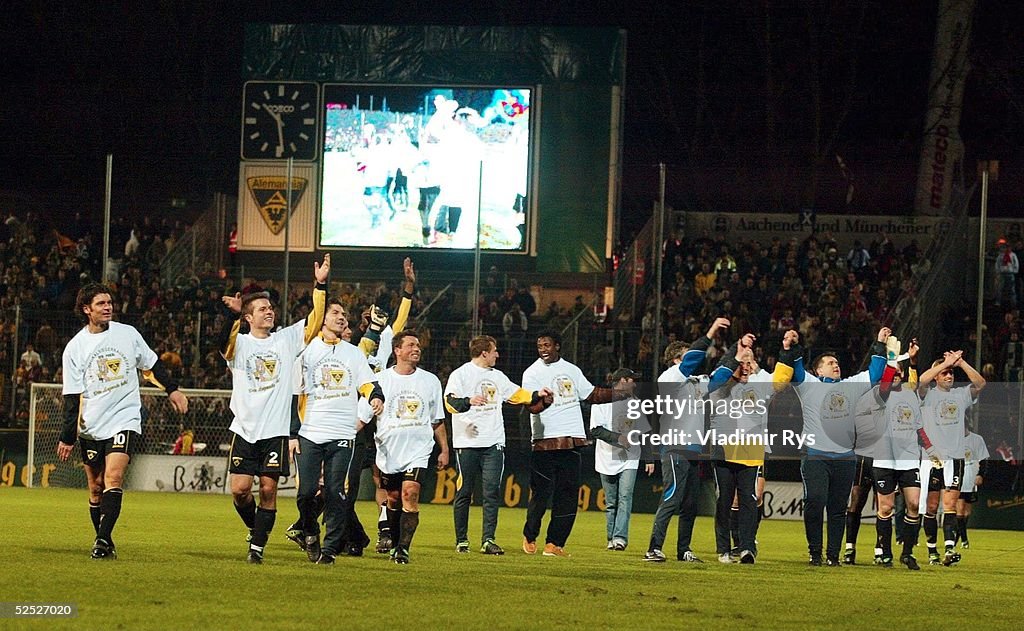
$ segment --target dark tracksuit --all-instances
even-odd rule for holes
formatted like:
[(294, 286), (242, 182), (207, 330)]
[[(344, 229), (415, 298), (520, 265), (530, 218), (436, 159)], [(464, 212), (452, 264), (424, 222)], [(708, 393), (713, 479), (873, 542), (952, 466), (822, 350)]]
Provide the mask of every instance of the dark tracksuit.
[[(856, 471), (856, 456), (853, 449), (855, 431), (854, 408), (858, 397), (880, 381), (885, 367), (885, 346), (876, 342), (872, 349), (872, 356), (866, 379), (860, 374), (840, 382), (826, 377), (805, 383), (806, 375), (803, 364), (803, 350), (799, 345), (781, 352), (776, 370), (777, 380), (791, 381), (798, 386), (797, 391), (803, 411), (805, 435), (820, 434), (815, 436), (818, 447), (807, 446), (801, 462), (801, 473), (804, 489), (804, 521), (809, 553), (813, 557), (821, 557), (823, 547), (822, 530), (825, 521), (822, 514), (827, 512), (827, 547), (824, 552), (828, 559), (838, 562), (846, 521), (846, 510)], [(837, 417), (826, 424), (821, 417), (825, 405), (834, 406), (833, 414), (848, 409), (848, 416)], [(846, 389), (835, 387), (840, 383), (845, 385)], [(832, 397), (825, 403), (826, 395)]]
[[(702, 449), (700, 444), (695, 444), (663, 448), (661, 456), (661, 469), (663, 480), (663, 494), (655, 515), (648, 550), (659, 550), (663, 549), (669, 523), (674, 515), (678, 515), (677, 557), (681, 559), (690, 548), (695, 519), (697, 515), (700, 486), (698, 471), (698, 458)], [(687, 350), (678, 366), (679, 372), (688, 379), (703, 366), (711, 340), (705, 336), (700, 338)], [(659, 385), (659, 392), (665, 394), (680, 385), (673, 382)], [(658, 430), (663, 432), (668, 428), (662, 427)], [(700, 430), (705, 427), (702, 419)]]

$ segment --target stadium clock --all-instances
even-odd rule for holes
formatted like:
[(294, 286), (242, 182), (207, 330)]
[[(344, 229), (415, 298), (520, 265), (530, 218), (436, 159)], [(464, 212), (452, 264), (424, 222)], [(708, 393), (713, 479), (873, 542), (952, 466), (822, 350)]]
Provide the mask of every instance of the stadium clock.
[(317, 116), (319, 105), (319, 89), (317, 83), (280, 81), (250, 81), (245, 83), (243, 93), (241, 156), (243, 160), (264, 159), (285, 159), (292, 158), (299, 161), (316, 160), (318, 147)]

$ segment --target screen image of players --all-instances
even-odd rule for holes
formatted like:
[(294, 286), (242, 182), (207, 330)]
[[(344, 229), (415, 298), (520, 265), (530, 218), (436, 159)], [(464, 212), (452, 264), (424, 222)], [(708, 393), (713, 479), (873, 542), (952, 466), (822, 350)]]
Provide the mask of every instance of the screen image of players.
[(462, 88), (398, 86), (330, 85), (325, 87), (326, 113), (321, 239), (323, 245), (361, 247), (415, 247), (471, 250), (479, 240), (483, 249), (522, 250), (525, 246), (525, 225), (529, 208), (527, 198), (531, 129), (531, 90), (523, 88)]

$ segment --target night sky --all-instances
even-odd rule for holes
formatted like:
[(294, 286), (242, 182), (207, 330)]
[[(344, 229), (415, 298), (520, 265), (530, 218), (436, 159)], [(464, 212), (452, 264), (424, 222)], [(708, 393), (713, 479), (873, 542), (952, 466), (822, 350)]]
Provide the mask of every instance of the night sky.
[[(14, 2), (3, 18), (0, 113), (0, 190), (51, 215), (76, 210), (101, 213), (105, 153), (115, 153), (114, 212), (165, 212), (172, 197), (188, 199), (193, 213), (211, 192), (236, 193), (237, 184), (243, 24), (247, 22), (315, 22), (349, 24), (450, 24), (455, 15), (466, 25), (570, 25), (619, 26), (629, 31), (623, 197), (626, 208), (649, 209), (656, 192), (656, 162), (669, 163), (669, 202), (679, 208), (722, 210), (704, 191), (736, 186), (756, 207), (735, 210), (793, 210), (812, 204), (824, 211), (835, 210), (844, 187), (833, 156), (839, 153), (849, 166), (858, 190), (851, 212), (908, 212), (911, 207), (938, 3), (829, 1), (809, 2), (618, 2), (619, 9), (592, 2), (345, 2), (343, 10), (324, 11), (310, 2), (240, 3), (217, 1), (157, 2)], [(993, 212), (1010, 214), (1024, 187), (1017, 183), (1024, 151), (1024, 36), (1024, 2), (982, 0), (976, 13), (961, 132), (967, 146), (967, 165), (984, 156), (1003, 160), (1003, 175), (993, 195)], [(827, 161), (817, 190), (808, 190), (805, 177), (815, 151), (812, 130), (820, 119)], [(815, 109), (815, 71), (821, 106)]]

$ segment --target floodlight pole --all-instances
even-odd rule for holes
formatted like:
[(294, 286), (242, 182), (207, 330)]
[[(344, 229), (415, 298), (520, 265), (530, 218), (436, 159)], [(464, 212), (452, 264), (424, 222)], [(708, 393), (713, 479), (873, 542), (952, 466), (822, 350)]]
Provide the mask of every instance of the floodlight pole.
[(472, 310), (473, 317), (472, 319), (474, 335), (480, 335), (482, 331), (479, 316), (480, 283), (481, 269), (481, 237), (482, 215), (482, 189), (483, 161), (481, 160), (479, 164), (478, 179), (478, 195), (476, 240), (474, 258), (474, 274)]
[(284, 326), (290, 325), (290, 311), (288, 307), (289, 299), (290, 250), (290, 221), (292, 197), (293, 158), (289, 157), (287, 161), (286, 177), (285, 220), (284, 273), (284, 290), (279, 307), (284, 313)]
[(655, 321), (652, 343), (652, 381), (656, 380), (659, 373), (660, 342), (662, 321), (662, 275), (663, 271), (662, 248), (664, 237), (665, 209), (666, 165), (662, 161), (659, 165), (659, 199), (656, 220), (654, 226), (654, 241), (652, 249), (652, 261), (655, 267), (655, 294), (656, 298)]
[(981, 198), (979, 232), (978, 274), (976, 314), (976, 328), (975, 361), (974, 365), (980, 368), (983, 364), (981, 355), (982, 351), (982, 336), (984, 301), (985, 279), (986, 230), (988, 197), (989, 173), (989, 164), (986, 160), (979, 163), (981, 169)]
[(104, 202), (104, 223), (102, 264), (100, 277), (104, 283), (109, 279), (107, 279), (109, 252), (111, 205), (112, 175), (112, 154), (108, 153), (106, 157), (105, 201)]

